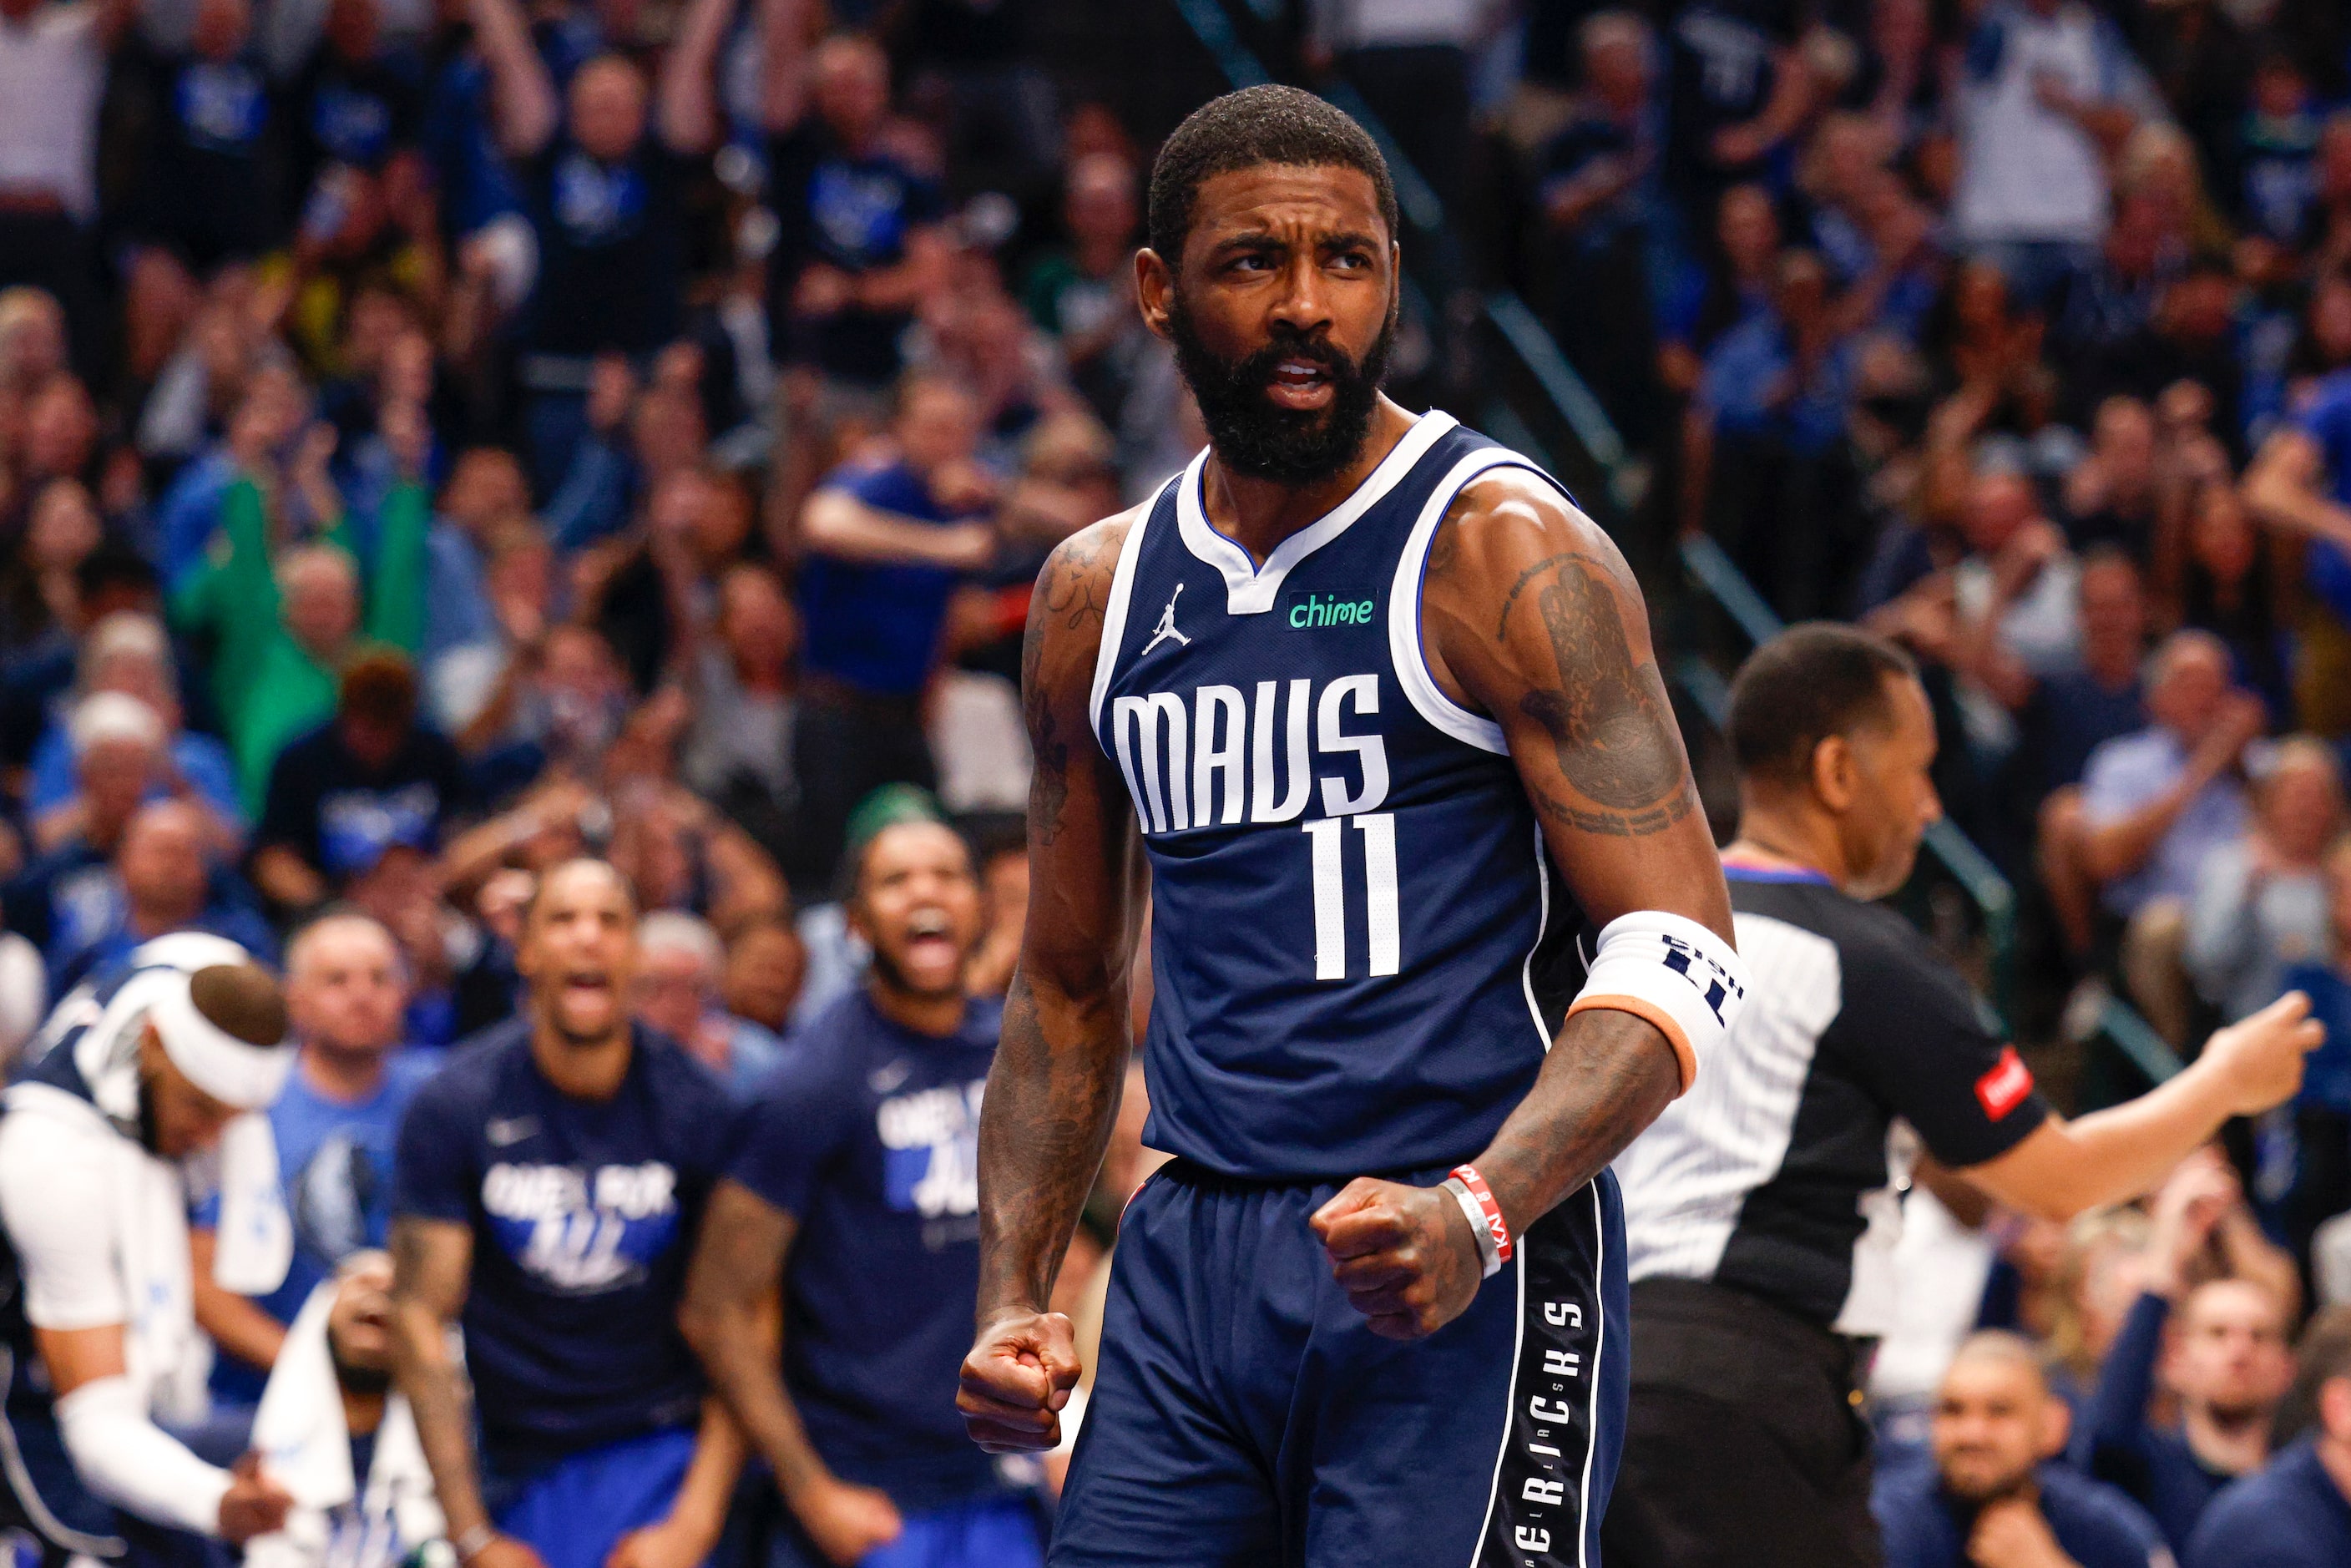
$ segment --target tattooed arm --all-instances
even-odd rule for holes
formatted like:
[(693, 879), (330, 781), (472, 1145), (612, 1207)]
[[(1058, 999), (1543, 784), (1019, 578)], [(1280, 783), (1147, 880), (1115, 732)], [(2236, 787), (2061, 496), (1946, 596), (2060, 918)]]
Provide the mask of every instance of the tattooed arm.
[(1060, 1442), (1059, 1413), (1080, 1374), (1070, 1320), (1048, 1308), (1054, 1281), (1082, 1205), (1097, 1176), (1123, 1088), (1128, 1053), (1127, 981), (1139, 920), (1140, 854), (1123, 786), (1091, 736), (1090, 693), (1116, 557), (1134, 516), (1130, 512), (1097, 524), (1065, 541), (1046, 562), (1032, 603), (1023, 652), (1024, 711), (1036, 762), (1028, 816), (1032, 888), (1022, 947), (983, 1103), (978, 1155), (982, 1260), (975, 1346), (962, 1367), (958, 1402), (974, 1439), (991, 1451), (1049, 1448)]
[[(1598, 925), (1638, 909), (1681, 914), (1730, 938), (1729, 896), (1652, 651), (1641, 594), (1613, 543), (1547, 484), (1520, 469), (1501, 469), (1475, 479), (1456, 500), (1433, 539), (1422, 598), (1424, 650), (1437, 684), (1454, 702), (1497, 721), (1539, 819), (1552, 859), (1586, 915)], [(1476, 1162), (1515, 1236), (1591, 1178), (1665, 1108), (1680, 1083), (1674, 1051), (1657, 1028), (1629, 1013), (1593, 1008), (1567, 1019), (1532, 1089)], [(1481, 1280), (1476, 1239), (1456, 1202), (1442, 1190), (1358, 1178), (1315, 1217), (1339, 1279), (1376, 1332), (1404, 1339), (1429, 1333), (1467, 1308)]]

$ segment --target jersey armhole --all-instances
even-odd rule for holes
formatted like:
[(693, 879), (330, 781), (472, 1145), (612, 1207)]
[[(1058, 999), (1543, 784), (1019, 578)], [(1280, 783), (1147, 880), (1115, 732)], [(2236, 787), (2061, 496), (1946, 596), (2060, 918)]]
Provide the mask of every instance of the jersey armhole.
[(1523, 455), (1506, 449), (1489, 447), (1462, 457), (1434, 488), (1405, 541), (1391, 589), (1389, 627), (1391, 661), (1400, 685), (1420, 716), (1437, 729), (1465, 744), (1499, 755), (1508, 754), (1502, 726), (1454, 702), (1437, 683), (1426, 664), (1420, 615), (1426, 561), (1435, 533), (1453, 500), (1467, 485), (1484, 473), (1505, 466), (1525, 469), (1552, 486), (1573, 508), (1575, 502), (1562, 484)]
[(1102, 713), (1123, 641), (1135, 570), (1144, 537), (1151, 521), (1173, 487), (1185, 482), (1197, 465), (1198, 459), (1174, 476), (1139, 513), (1123, 542), (1114, 569), (1113, 579), (1106, 605), (1089, 698), (1089, 723), (1100, 746)]

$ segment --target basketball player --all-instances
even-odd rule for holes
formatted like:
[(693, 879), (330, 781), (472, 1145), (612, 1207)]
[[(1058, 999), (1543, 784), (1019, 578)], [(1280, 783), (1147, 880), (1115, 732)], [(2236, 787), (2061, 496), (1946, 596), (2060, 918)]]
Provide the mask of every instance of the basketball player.
[(1123, 1220), (1096, 1377), (1049, 1555), (1055, 1565), (1583, 1563), (1595, 1551), (1626, 1394), (1621, 1206), (1605, 1164), (1688, 1082), (1745, 992), (1723, 880), (1653, 658), (1640, 595), (1610, 542), (1542, 473), (1437, 412), (1416, 418), (1378, 393), (1397, 317), (1395, 206), (1382, 159), (1359, 126), (1307, 93), (1259, 87), (1210, 102), (1176, 131), (1155, 163), (1136, 285), (1145, 323), (1172, 342), (1211, 435), (1210, 448), (1149, 501), (1066, 541), (1042, 572), (1026, 645), (1026, 706), (1038, 766), (1029, 814), (1033, 901), (981, 1120), (979, 1326), (958, 1399), (975, 1437), (998, 1451), (1052, 1447), (1078, 1367), (1069, 1322), (1047, 1309), (1058, 1264), (1103, 1153), (1125, 1072), (1127, 979), (1147, 862), (1152, 894), (1149, 1144), (1176, 1157), (1137, 1195)]

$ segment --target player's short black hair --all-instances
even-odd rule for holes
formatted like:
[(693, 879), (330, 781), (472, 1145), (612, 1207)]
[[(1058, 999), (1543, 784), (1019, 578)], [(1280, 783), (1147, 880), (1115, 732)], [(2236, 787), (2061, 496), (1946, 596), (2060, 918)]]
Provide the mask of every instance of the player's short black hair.
[(1262, 84), (1214, 99), (1188, 116), (1165, 141), (1153, 165), (1147, 195), (1147, 238), (1151, 248), (1172, 267), (1179, 258), (1190, 225), (1198, 186), (1215, 175), (1267, 164), (1357, 169), (1371, 179), (1383, 219), (1393, 239), (1398, 227), (1397, 204), (1385, 161), (1370, 135), (1347, 114), (1308, 91), (1285, 86)]
[(1727, 730), (1736, 764), (1742, 778), (1764, 778), (1784, 783), (1802, 781), (1821, 740), (1889, 720), (1888, 679), (1916, 679), (1918, 670), (1908, 654), (1888, 641), (1849, 625), (1817, 621), (1792, 626), (1758, 648), (1732, 679)]

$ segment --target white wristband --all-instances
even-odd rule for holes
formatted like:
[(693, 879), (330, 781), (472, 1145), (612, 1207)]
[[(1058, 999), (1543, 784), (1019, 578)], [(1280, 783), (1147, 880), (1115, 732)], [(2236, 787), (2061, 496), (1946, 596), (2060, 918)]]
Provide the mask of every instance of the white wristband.
[(1449, 1176), (1442, 1185), (1443, 1189), (1451, 1194), (1460, 1207), (1477, 1239), (1481, 1260), (1481, 1279), (1491, 1277), (1499, 1270), (1502, 1261), (1499, 1242), (1490, 1231), (1486, 1215), (1478, 1198), (1458, 1176)]
[(1583, 988), (1569, 1012), (1598, 1008), (1626, 1011), (1644, 1019), (1664, 1033), (1677, 1057), (1683, 1092), (1693, 1083), (1701, 1059), (1713, 1053), (1745, 1004), (1749, 988), (1748, 969), (1731, 944), (1694, 920), (1660, 911), (1639, 911), (1618, 917), (1602, 930)]

